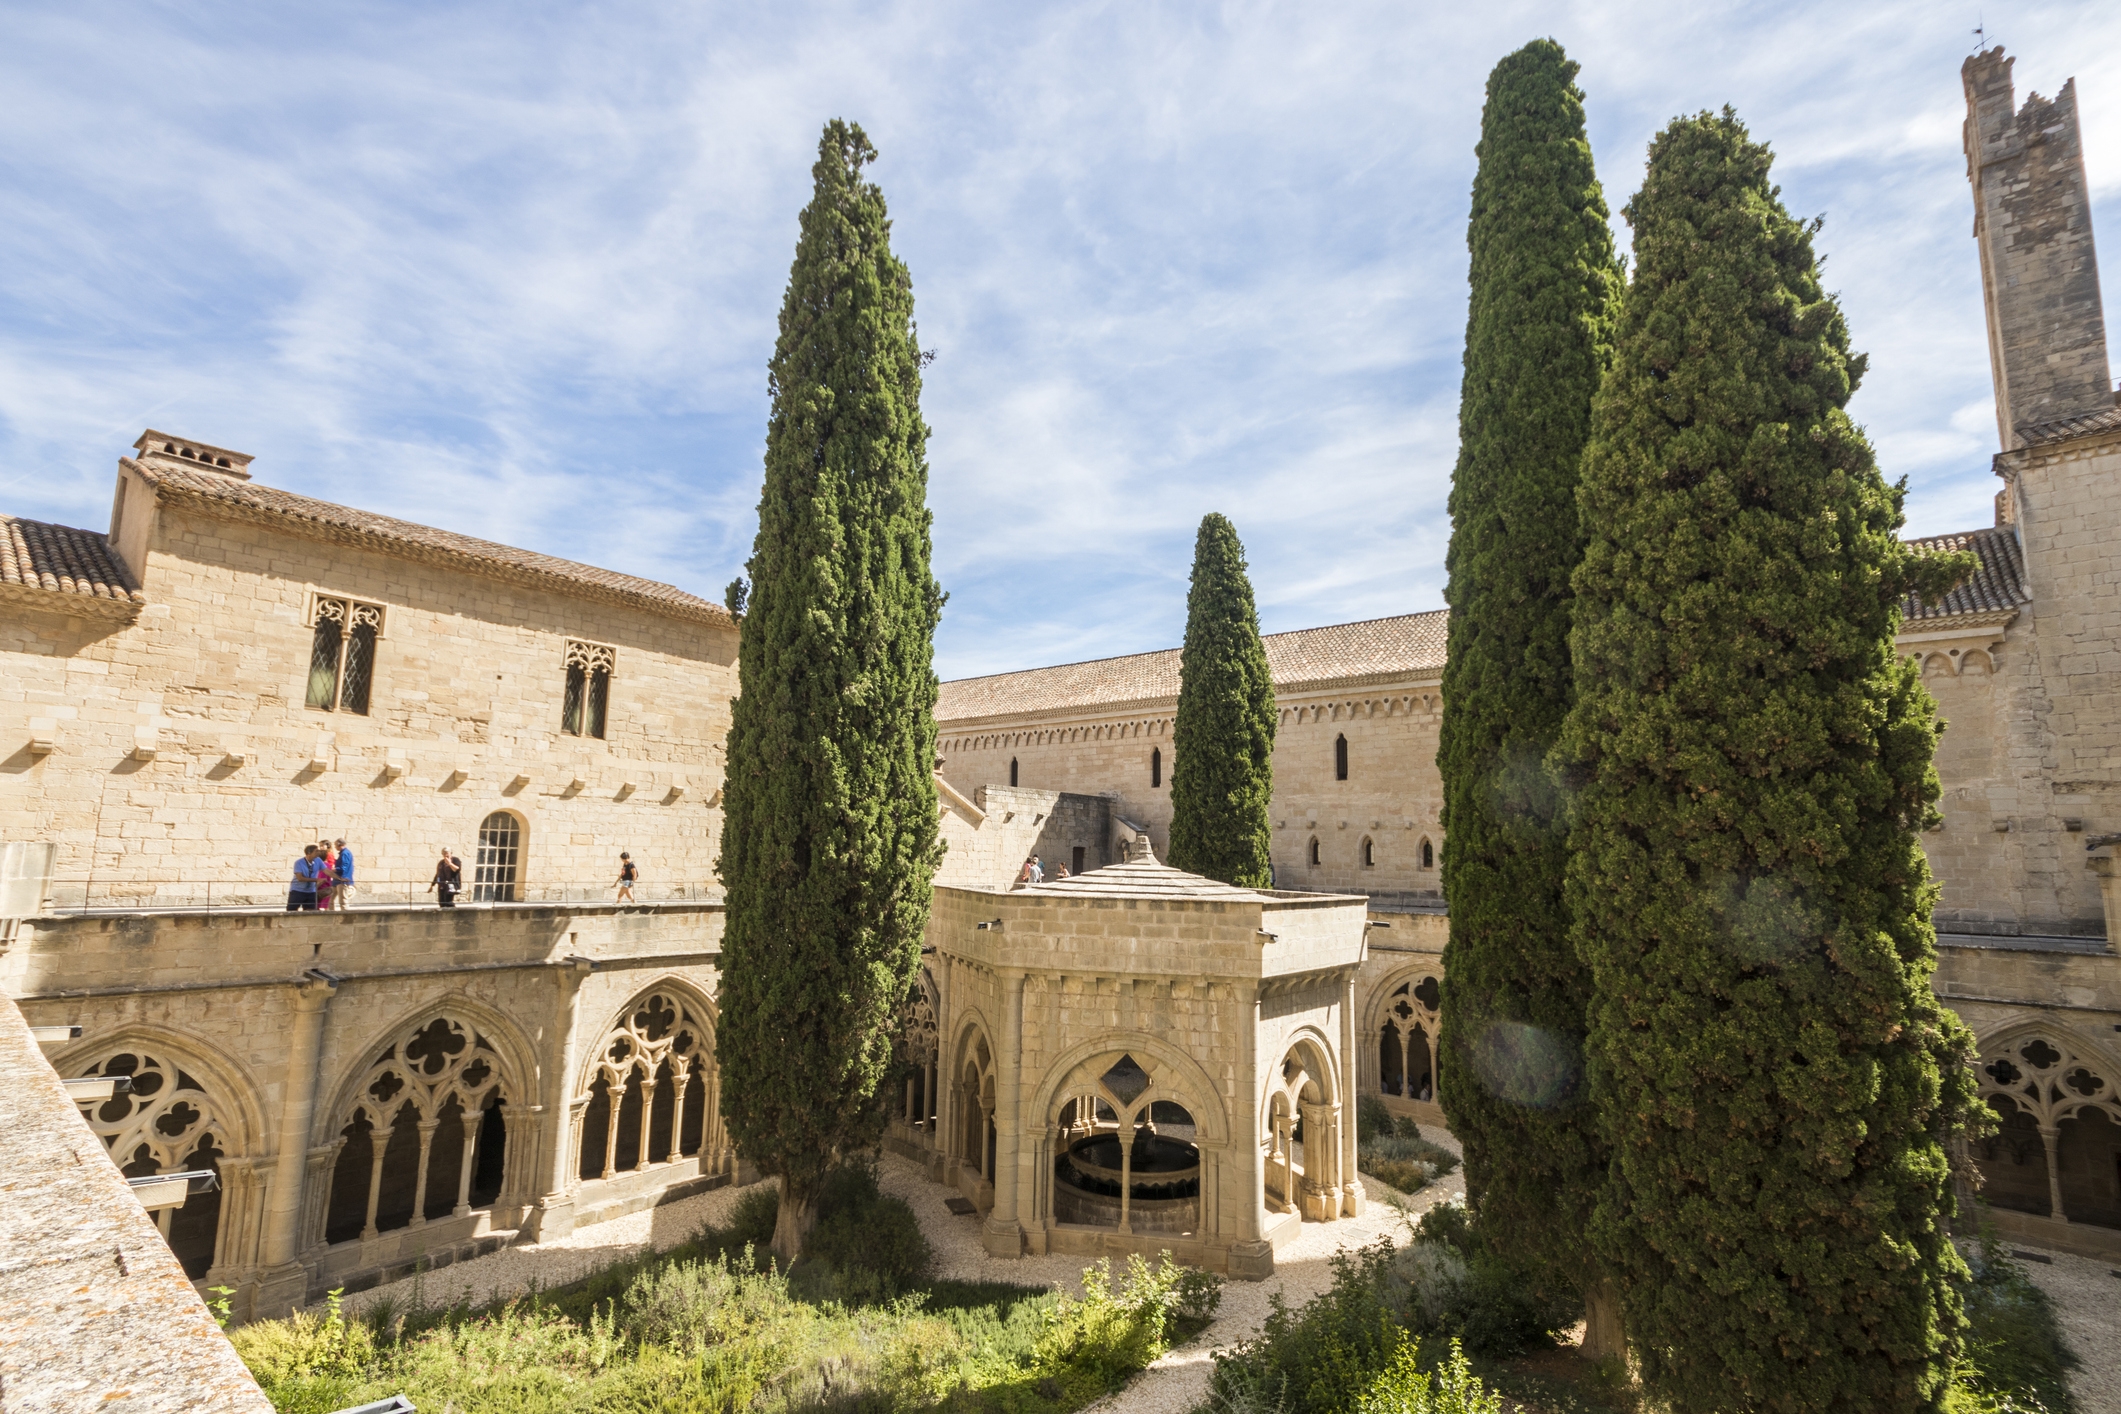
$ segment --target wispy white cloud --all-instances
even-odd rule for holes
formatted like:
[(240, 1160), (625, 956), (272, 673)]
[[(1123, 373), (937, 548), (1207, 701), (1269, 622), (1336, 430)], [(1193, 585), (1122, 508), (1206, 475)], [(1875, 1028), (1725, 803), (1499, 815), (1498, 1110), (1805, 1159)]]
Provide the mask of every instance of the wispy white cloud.
[[(1581, 61), (1601, 171), (1616, 210), (1635, 188), (1647, 140), (1672, 114), (1730, 103), (1776, 148), (1787, 201), (1829, 219), (1819, 242), (1873, 372), (1855, 404), (1892, 474), (1910, 476), (1912, 530), (1952, 529), (1987, 516), (1993, 429), (1959, 128), (1959, 69), (1972, 20), (1922, 4), (1667, 7), (1618, 3), (1465, 7), (1117, 4), (1015, 7), (925, 4), (310, 7), (273, 14), (140, 4), (10, 8), (0, 146), (0, 507), (93, 526), (107, 514), (111, 462), (147, 421), (258, 454), (257, 474), (275, 483), (659, 577), (714, 597), (748, 554), (765, 416), (764, 369), (820, 122), (844, 114), (869, 128), (935, 362), (926, 384), (939, 571), (950, 591), (939, 666), (952, 675), (1175, 643), (1195, 524), (1211, 508), (1238, 520), (1269, 629), (1438, 605), (1465, 299), (1463, 224), (1486, 71), (1525, 39), (1551, 32)], [(2121, 15), (2089, 3), (2027, 7), (1991, 27), (2020, 57), (2020, 94), (2077, 74), (2098, 220), (2121, 231)]]

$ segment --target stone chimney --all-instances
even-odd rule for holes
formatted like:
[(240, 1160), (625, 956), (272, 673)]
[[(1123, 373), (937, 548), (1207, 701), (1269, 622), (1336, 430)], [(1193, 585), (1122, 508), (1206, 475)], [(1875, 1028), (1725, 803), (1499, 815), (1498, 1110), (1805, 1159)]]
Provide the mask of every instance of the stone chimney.
[(2001, 448), (2006, 451), (2025, 442), (2021, 428), (2111, 409), (2116, 401), (2109, 369), (2073, 78), (2052, 101), (2031, 93), (2022, 109), (2015, 109), (2011, 59), (1999, 47), (1968, 57), (1961, 69), (1968, 110), (1963, 139), (1973, 193)]
[(239, 480), (249, 480), (248, 464), (254, 459), (249, 455), (179, 437), (149, 428), (133, 445), (141, 462), (150, 465), (163, 465), (185, 470), (204, 470)]

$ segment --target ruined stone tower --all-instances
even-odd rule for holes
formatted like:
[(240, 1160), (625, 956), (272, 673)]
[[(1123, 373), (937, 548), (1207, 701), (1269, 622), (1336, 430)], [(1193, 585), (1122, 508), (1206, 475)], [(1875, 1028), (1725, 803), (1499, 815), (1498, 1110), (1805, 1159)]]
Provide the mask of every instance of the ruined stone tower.
[(2114, 408), (2073, 78), (2052, 101), (2031, 93), (2022, 109), (2015, 109), (2011, 59), (1998, 47), (1969, 57), (1961, 67), (1968, 108), (1963, 138), (1975, 203), (1975, 236), (1979, 245), (2001, 448), (2007, 451), (2024, 443), (2023, 429)]

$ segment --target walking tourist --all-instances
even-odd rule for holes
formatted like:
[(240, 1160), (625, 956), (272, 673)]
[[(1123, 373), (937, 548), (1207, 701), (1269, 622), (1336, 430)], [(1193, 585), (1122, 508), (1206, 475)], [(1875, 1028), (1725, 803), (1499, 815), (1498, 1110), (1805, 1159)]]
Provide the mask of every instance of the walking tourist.
[(336, 852), (337, 898), (342, 909), (347, 906), (354, 882), (354, 857), (344, 838), (334, 840)]
[(627, 852), (621, 851), (621, 863), (617, 883), (617, 902), (635, 902), (634, 887), (638, 879), (638, 871)]
[(316, 895), (318, 909), (328, 911), (333, 908), (337, 884), (336, 860), (329, 840), (323, 840), (316, 846), (318, 871)]
[(303, 856), (294, 862), (287, 905), (287, 912), (315, 911), (317, 907), (317, 887), (320, 871), (316, 845), (305, 845)]
[(1030, 862), (1030, 883), (1038, 884), (1043, 882), (1043, 870), (1041, 856), (1033, 855)]
[(454, 908), (456, 897), (461, 885), (461, 864), (448, 847), (443, 847), (435, 872), (429, 886), (429, 891), (437, 892), (439, 908)]
[(1017, 881), (1017, 885), (1026, 885), (1033, 881), (1033, 860), (1027, 857), (1020, 871)]

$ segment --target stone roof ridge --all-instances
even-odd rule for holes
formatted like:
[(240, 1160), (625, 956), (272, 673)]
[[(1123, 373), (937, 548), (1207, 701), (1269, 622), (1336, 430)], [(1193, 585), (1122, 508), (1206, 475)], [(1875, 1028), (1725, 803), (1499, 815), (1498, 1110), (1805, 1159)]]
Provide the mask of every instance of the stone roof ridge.
[(212, 512), (240, 519), (290, 523), (303, 532), (329, 539), (445, 563), (503, 578), (613, 600), (656, 612), (723, 625), (735, 623), (727, 608), (667, 584), (308, 497), (215, 470), (196, 469), (159, 456), (121, 461), (165, 497), (206, 504)]
[(1975, 573), (1933, 605), (1924, 603), (1918, 595), (1908, 595), (1903, 605), (1903, 619), (1908, 623), (1944, 620), (1967, 616), (2014, 612), (2033, 598), (2026, 584), (2021, 549), (2014, 529), (2009, 526), (1996, 526), (1918, 538), (1904, 542), (1912, 549), (1942, 552), (1973, 551), (1980, 562)]
[(136, 613), (147, 601), (125, 564), (101, 532), (0, 514), (0, 588), (21, 593), (40, 590), (99, 602), (98, 609), (105, 612)]
[[(1181, 648), (1167, 649), (948, 681), (940, 685), (937, 720), (947, 721), (1048, 710), (1176, 699), (1178, 691)], [(1440, 671), (1443, 665), (1448, 610), (1432, 610), (1334, 625), (1285, 631), (1261, 636), (1274, 684), (1283, 689), (1336, 679)]]

